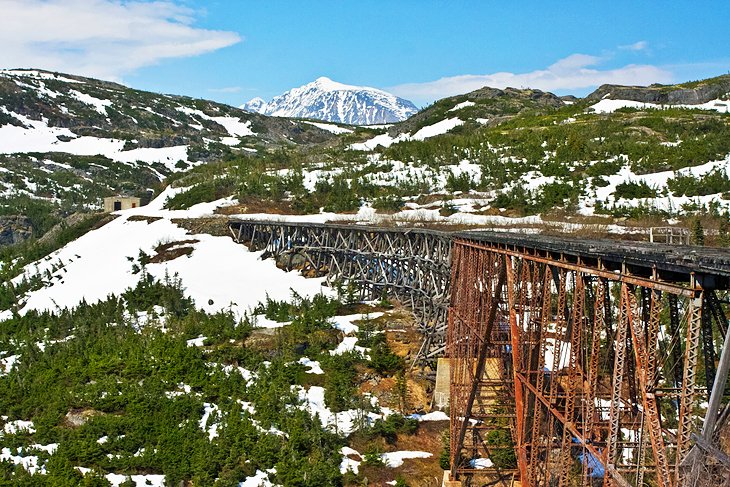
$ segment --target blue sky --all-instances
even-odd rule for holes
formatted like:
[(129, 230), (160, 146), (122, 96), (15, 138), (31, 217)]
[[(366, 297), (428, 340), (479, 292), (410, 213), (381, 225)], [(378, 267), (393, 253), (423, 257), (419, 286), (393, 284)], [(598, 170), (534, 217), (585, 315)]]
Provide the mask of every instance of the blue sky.
[(249, 0), (159, 0), (155, 2), (104, 0), (0, 0), (0, 41), (5, 46), (0, 55), (0, 67), (38, 67), (117, 80), (136, 88), (207, 98), (237, 105), (257, 95), (267, 99), (324, 75), (340, 82), (385, 88), (420, 105), (485, 85), (535, 87), (561, 93), (585, 94), (603, 82), (646, 84), (690, 80), (730, 72), (730, 12), (725, 1), (548, 1), (314, 0), (283, 1)]

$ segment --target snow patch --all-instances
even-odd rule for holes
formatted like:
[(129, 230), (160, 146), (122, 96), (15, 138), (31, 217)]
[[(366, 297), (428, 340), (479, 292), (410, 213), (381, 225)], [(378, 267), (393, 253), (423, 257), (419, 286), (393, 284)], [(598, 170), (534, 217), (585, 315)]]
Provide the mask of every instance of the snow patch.
[(210, 418), (220, 418), (220, 412), (217, 405), (209, 403), (204, 403), (204, 413), (199, 425), (202, 430), (208, 433), (209, 439), (210, 441), (219, 436), (218, 429), (220, 425)]
[[(353, 409), (337, 413), (333, 413), (325, 404), (324, 396), (325, 388), (318, 386), (311, 386), (308, 390), (298, 386), (292, 386), (293, 390), (297, 391), (299, 399), (301, 402), (300, 408), (308, 412), (313, 416), (318, 415), (324, 427), (337, 432), (341, 435), (348, 435), (357, 428), (358, 424), (368, 424), (374, 420), (382, 417), (388, 413), (384, 408), (382, 416), (373, 412), (367, 413)], [(371, 398), (374, 404), (377, 400), (375, 398)]]
[[(153, 256), (155, 246), (161, 243), (197, 238), (192, 256), (148, 265), (147, 270), (151, 275), (160, 279), (177, 274), (186, 290), (198, 307), (209, 313), (231, 311), (238, 320), (268, 296), (276, 300), (289, 299), (292, 289), (305, 298), (323, 292), (334, 294), (333, 290), (322, 287), (323, 278), (308, 279), (295, 272), (281, 272), (272, 260), (260, 260), (261, 252), (251, 252), (244, 246), (236, 243), (229, 237), (217, 237), (206, 234), (192, 235), (171, 222), (171, 218), (208, 214), (217, 205), (208, 203), (195, 206), (187, 211), (162, 210), (163, 202), (176, 190), (166, 190), (147, 206), (120, 212), (118, 218), (66, 245), (46, 258), (26, 266), (23, 275), (51, 275), (45, 287), (27, 294), (21, 311), (22, 315), (32, 309), (53, 311), (74, 306), (83, 300), (91, 304), (105, 299), (111, 293), (117, 294), (137, 284), (141, 274), (132, 274), (132, 266), (127, 257), (136, 258), (141, 250)], [(132, 215), (159, 216), (160, 220), (152, 222), (127, 220)], [(12, 281), (16, 283), (23, 279), (22, 274)]]
[(408, 417), (417, 420), (421, 422), (426, 421), (449, 421), (450, 419), (449, 415), (442, 411), (435, 411), (430, 413), (424, 414), (413, 414)]
[(452, 108), (448, 110), (450, 112), (459, 110), (468, 107), (473, 106), (476, 104), (474, 102), (470, 101), (467, 100), (456, 105)]
[(386, 148), (397, 142), (413, 140), (421, 141), (428, 138), (444, 134), (456, 127), (465, 123), (458, 118), (449, 118), (421, 128), (412, 136), (408, 133), (403, 134), (393, 137), (388, 134), (381, 134), (361, 143), (354, 143), (349, 146), (349, 150), (371, 151), (380, 145)]
[(17, 354), (15, 355), (11, 355), (6, 357), (0, 358), (0, 377), (9, 374), (13, 369), (19, 360), (21, 356)]
[(311, 374), (320, 375), (325, 374), (321, 367), (319, 361), (314, 361), (306, 357), (301, 357), (298, 362), (308, 368), (307, 373)]
[(306, 121), (303, 123), (306, 123), (335, 134), (339, 134), (352, 133), (353, 130), (342, 127), (332, 124), (317, 122)]
[(420, 129), (412, 136), (412, 140), (424, 140), (424, 139), (444, 134), (456, 127), (463, 124), (464, 122), (457, 118), (450, 118), (438, 122), (432, 125), (427, 126)]
[(74, 90), (70, 90), (69, 93), (72, 97), (83, 103), (92, 107), (96, 111), (101, 114), (106, 116), (107, 112), (106, 107), (112, 106), (112, 102), (109, 100), (103, 100), (99, 99), (87, 94)]
[(263, 471), (257, 470), (255, 476), (247, 477), (244, 481), (239, 483), (239, 487), (274, 487), (274, 484), (271, 483), (268, 478), (268, 473)]
[(624, 108), (649, 109), (671, 109), (675, 108), (684, 109), (713, 110), (722, 113), (730, 113), (730, 101), (717, 99), (709, 101), (705, 103), (692, 105), (688, 104), (682, 104), (662, 105), (651, 103), (647, 103), (629, 100), (611, 99), (604, 98), (595, 104), (589, 107), (595, 112), (604, 114), (608, 113), (612, 113), (619, 109)]
[(394, 452), (382, 453), (382, 458), (385, 465), (392, 468), (401, 467), (406, 459), (427, 458), (433, 457), (432, 453), (421, 451), (398, 451)]

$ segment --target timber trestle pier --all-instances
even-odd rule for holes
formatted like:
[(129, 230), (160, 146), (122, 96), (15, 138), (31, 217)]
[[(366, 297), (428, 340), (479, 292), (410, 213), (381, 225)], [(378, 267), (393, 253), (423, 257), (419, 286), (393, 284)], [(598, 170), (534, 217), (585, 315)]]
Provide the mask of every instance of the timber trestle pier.
[(255, 222), (233, 219), (228, 225), (236, 242), (247, 242), (252, 250), (264, 250), (263, 258), (272, 257), (287, 270), (300, 269), (306, 275), (314, 277), (326, 276), (329, 283), (349, 282), (355, 285), (361, 300), (378, 300), (386, 296), (394, 297), (411, 308), (418, 319), (424, 339), (418, 357), (418, 362), (435, 364), (435, 357), (444, 356), (451, 271), (451, 239), (448, 233), (421, 230), (405, 231), (395, 228), (373, 228), (348, 225), (320, 225), (301, 223)]
[(730, 251), (717, 249), (601, 240), (586, 240), (481, 231), (448, 233), (428, 230), (264, 221), (230, 220), (229, 225), (233, 238), (278, 259), (280, 265), (355, 283), (365, 299), (378, 299), (385, 293), (410, 306), (420, 321), (424, 339), (419, 359), (426, 363), (442, 355), (450, 361), (450, 483), (458, 485), (584, 486), (730, 486), (730, 402), (726, 389), (730, 359), (728, 328), (730, 277)]

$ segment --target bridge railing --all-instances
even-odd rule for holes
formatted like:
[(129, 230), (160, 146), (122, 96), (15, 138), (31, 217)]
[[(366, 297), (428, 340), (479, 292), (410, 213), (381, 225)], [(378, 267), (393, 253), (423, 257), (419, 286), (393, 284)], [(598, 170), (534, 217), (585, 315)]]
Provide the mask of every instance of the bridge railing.
[(653, 243), (659, 243), (673, 245), (689, 245), (691, 242), (689, 229), (681, 227), (650, 227), (648, 231), (649, 241)]

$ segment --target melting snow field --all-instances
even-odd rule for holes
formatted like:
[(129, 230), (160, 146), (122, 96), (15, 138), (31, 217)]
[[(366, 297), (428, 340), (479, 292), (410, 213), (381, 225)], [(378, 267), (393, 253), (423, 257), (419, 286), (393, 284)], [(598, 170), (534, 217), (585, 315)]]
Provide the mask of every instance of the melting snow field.
[(306, 123), (335, 134), (339, 134), (352, 133), (354, 130), (342, 127), (337, 125), (328, 123), (314, 122), (306, 121)]
[[(176, 274), (197, 306), (209, 312), (230, 310), (240, 317), (268, 296), (278, 300), (290, 299), (292, 289), (300, 295), (309, 297), (320, 292), (335, 293), (332, 289), (322, 287), (322, 279), (307, 279), (294, 272), (285, 272), (277, 268), (273, 260), (260, 260), (261, 252), (251, 252), (228, 237), (217, 237), (205, 234), (192, 235), (172, 222), (173, 218), (207, 216), (219, 205), (230, 203), (230, 199), (197, 205), (187, 210), (163, 210), (165, 199), (183, 190), (169, 188), (147, 206), (118, 212), (116, 219), (70, 243), (48, 257), (26, 267), (25, 275), (42, 274), (46, 286), (27, 295), (20, 313), (26, 313), (30, 310), (55, 310), (76, 305), (83, 299), (92, 304), (136, 284), (141, 275), (132, 273), (132, 261), (141, 250), (152, 256), (156, 245), (174, 241), (195, 239), (192, 254), (166, 262), (147, 265), (147, 272), (159, 278)], [(324, 426), (345, 436), (361, 426), (394, 413), (390, 409), (377, 407), (377, 398), (368, 398), (377, 412), (365, 412), (353, 409), (334, 414), (325, 404), (323, 386), (292, 386), (299, 399), (298, 407), (319, 418)], [(380, 318), (384, 313), (375, 312), (332, 317), (332, 326), (345, 335), (333, 354), (355, 349), (365, 354), (367, 349), (357, 346), (358, 321)], [(55, 451), (56, 445), (35, 445), (26, 449), (3, 448), (0, 452), (0, 460), (8, 460), (34, 473), (44, 473), (47, 465), (34, 454), (37, 450)], [(198, 426), (214, 442), (223, 427), (221, 409), (214, 403), (206, 402)], [(131, 475), (108, 473), (105, 478), (115, 487), (129, 479), (139, 486), (163, 486), (165, 481), (163, 475)], [(432, 457), (432, 453), (417, 451), (398, 451), (381, 454), (385, 466), (397, 468), (409, 459)], [(33, 432), (33, 422), (3, 419), (4, 427), (0, 434), (14, 434), (20, 431)], [(357, 451), (344, 448), (341, 469), (357, 472), (362, 459)], [(257, 472), (241, 482), (241, 486), (274, 487), (267, 477), (271, 470)], [(243, 368), (210, 363), (209, 367), (223, 367), (225, 374), (240, 373), (249, 384), (256, 380), (256, 374)], [(0, 375), (7, 373), (15, 366), (20, 357), (0, 351)], [(299, 361), (309, 374), (324, 375), (320, 362), (303, 357)], [(443, 412), (412, 416), (419, 421), (443, 421), (449, 419)], [(190, 386), (182, 383), (166, 393), (168, 398), (192, 393)], [(205, 335), (188, 340), (189, 347), (205, 347)], [(257, 326), (286, 326), (286, 323), (275, 323), (258, 316)], [(136, 317), (140, 327), (154, 318), (153, 314)], [(267, 433), (287, 436), (281, 431), (270, 427)], [(241, 403), (250, 414), (255, 414), (253, 405)], [(43, 349), (58, 341), (41, 341)], [(101, 444), (109, 440), (106, 436), (97, 440)], [(83, 467), (77, 467), (82, 473), (88, 470)]]
[[(165, 164), (170, 170), (175, 170), (175, 164), (180, 160), (187, 161), (187, 145), (159, 148), (141, 148), (124, 151), (125, 140), (84, 136), (77, 136), (67, 128), (49, 127), (46, 121), (33, 120), (0, 107), (0, 111), (12, 116), (22, 123), (25, 127), (20, 127), (12, 125), (0, 125), (0, 153), (61, 152), (77, 155), (103, 155), (117, 162), (130, 163), (141, 162), (148, 163), (159, 162)], [(65, 141), (59, 140), (59, 136), (68, 137), (72, 140)], [(100, 109), (106, 106), (102, 104)]]
[(646, 103), (629, 100), (604, 99), (590, 107), (597, 113), (612, 113), (621, 108), (654, 109), (662, 109), (675, 108), (686, 109), (713, 110), (722, 113), (730, 113), (730, 101), (717, 99), (701, 104), (691, 105), (687, 104), (679, 105), (662, 105), (650, 103)]
[(428, 138), (444, 134), (465, 122), (457, 118), (449, 118), (419, 129), (415, 134), (411, 135), (409, 133), (403, 134), (393, 137), (386, 133), (374, 137), (364, 142), (351, 144), (349, 147), (351, 150), (370, 151), (379, 145), (387, 148), (391, 145), (398, 142), (410, 140), (417, 140), (421, 141)]
[[(304, 297), (332, 290), (321, 286), (322, 279), (307, 279), (295, 272), (282, 272), (272, 260), (260, 260), (261, 252), (250, 252), (245, 246), (237, 244), (229, 237), (217, 237), (206, 234), (190, 235), (187, 231), (171, 222), (172, 217), (199, 216), (211, 213), (217, 203), (198, 205), (186, 211), (170, 211), (162, 209), (165, 199), (177, 191), (168, 189), (149, 205), (131, 210), (118, 212), (119, 217), (100, 228), (90, 232), (40, 261), (26, 267), (25, 275), (42, 274), (48, 286), (29, 294), (21, 311), (26, 314), (29, 310), (54, 310), (74, 306), (83, 300), (92, 303), (105, 299), (109, 294), (121, 292), (137, 283), (141, 275), (132, 273), (132, 262), (127, 258), (136, 258), (141, 250), (154, 256), (154, 247), (162, 243), (193, 238), (200, 241), (191, 245), (194, 253), (166, 262), (147, 265), (150, 274), (161, 279), (166, 275), (178, 275), (188, 295), (194, 299), (197, 306), (208, 312), (230, 310), (239, 317), (266, 298), (267, 294), (273, 299), (289, 299), (292, 289)], [(129, 221), (131, 215), (159, 217), (158, 221)]]
[[(396, 451), (383, 453), (380, 456), (384, 466), (391, 468), (397, 468), (403, 465), (405, 460), (410, 459), (425, 458), (429, 458), (433, 456), (431, 452), (417, 451)], [(340, 452), (344, 456), (340, 466), (340, 470), (343, 474), (349, 471), (359, 474), (359, 467), (362, 462), (363, 457), (358, 451), (348, 447), (343, 447)], [(360, 460), (352, 458), (356, 456)]]

